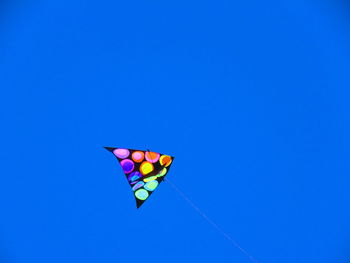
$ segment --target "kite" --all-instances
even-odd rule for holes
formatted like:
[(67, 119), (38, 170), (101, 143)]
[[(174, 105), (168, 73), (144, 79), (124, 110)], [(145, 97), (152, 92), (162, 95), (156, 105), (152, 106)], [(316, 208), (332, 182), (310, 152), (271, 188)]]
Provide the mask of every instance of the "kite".
[[(113, 153), (118, 160), (125, 174), (129, 184), (133, 191), (136, 201), (137, 208), (139, 208), (149, 197), (164, 179), (167, 174), (174, 159), (174, 157), (167, 155), (155, 152), (121, 148), (105, 147), (104, 148)], [(244, 249), (228, 234), (224, 231), (212, 220), (185, 194), (173, 183), (168, 180), (167, 181), (180, 195), (186, 201), (210, 224), (253, 262), (257, 263), (259, 262)]]
[(103, 147), (113, 153), (118, 160), (125, 174), (129, 184), (133, 191), (136, 201), (137, 208), (139, 208), (149, 197), (164, 179), (167, 173), (168, 173), (174, 157), (167, 155), (155, 152), (130, 149), (107, 147)]

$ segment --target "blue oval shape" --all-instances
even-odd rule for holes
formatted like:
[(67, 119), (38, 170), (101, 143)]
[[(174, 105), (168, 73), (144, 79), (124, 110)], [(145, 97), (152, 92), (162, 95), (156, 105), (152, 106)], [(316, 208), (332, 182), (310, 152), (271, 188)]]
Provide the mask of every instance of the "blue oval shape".
[(132, 187), (132, 190), (135, 191), (140, 188), (144, 185), (144, 182), (141, 181), (139, 182)]

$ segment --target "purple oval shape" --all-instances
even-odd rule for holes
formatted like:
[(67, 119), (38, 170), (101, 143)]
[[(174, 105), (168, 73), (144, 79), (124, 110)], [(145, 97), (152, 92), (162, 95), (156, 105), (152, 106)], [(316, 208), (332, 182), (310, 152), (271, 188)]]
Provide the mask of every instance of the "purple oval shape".
[(129, 173), (133, 171), (134, 167), (134, 165), (133, 161), (132, 161), (128, 159), (124, 160), (123, 159), (120, 163), (125, 173)]
[(117, 150), (116, 148), (113, 152), (116, 157), (123, 159), (128, 157), (130, 153), (128, 149), (124, 149), (118, 148)]
[(133, 184), (134, 183), (142, 177), (142, 174), (140, 172), (134, 171), (136, 172), (133, 172), (128, 175), (128, 179), (129, 183)]

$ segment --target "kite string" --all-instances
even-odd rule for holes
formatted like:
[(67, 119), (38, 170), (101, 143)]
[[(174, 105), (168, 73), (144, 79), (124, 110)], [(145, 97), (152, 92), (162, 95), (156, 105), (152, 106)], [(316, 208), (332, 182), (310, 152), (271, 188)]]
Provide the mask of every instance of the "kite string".
[(167, 178), (163, 179), (168, 182), (171, 187), (180, 194), (181, 197), (186, 201), (210, 224), (219, 232), (225, 237), (237, 248), (250, 259), (253, 263), (258, 263), (258, 261), (244, 249), (228, 234), (224, 231), (212, 220), (203, 212), (202, 212), (200, 208), (194, 204), (192, 200), (185, 194), (173, 183)]

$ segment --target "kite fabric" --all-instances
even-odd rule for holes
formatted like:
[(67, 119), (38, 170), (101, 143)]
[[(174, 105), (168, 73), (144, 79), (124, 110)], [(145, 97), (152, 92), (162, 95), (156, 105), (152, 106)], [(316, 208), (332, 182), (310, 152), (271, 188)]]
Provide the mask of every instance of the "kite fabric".
[(113, 153), (118, 160), (134, 193), (137, 208), (139, 208), (148, 198), (164, 179), (170, 168), (174, 157), (154, 152), (130, 149), (107, 147), (103, 147)]

